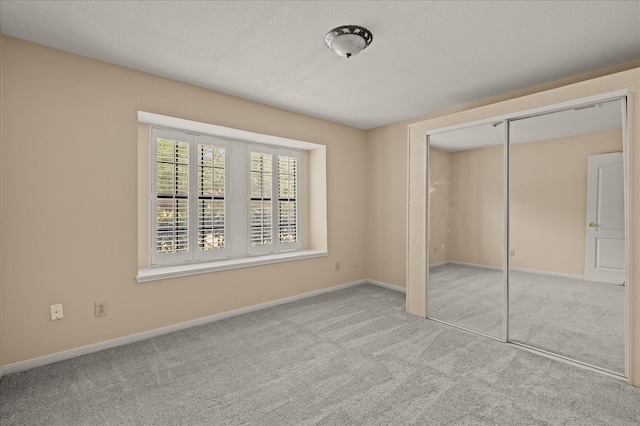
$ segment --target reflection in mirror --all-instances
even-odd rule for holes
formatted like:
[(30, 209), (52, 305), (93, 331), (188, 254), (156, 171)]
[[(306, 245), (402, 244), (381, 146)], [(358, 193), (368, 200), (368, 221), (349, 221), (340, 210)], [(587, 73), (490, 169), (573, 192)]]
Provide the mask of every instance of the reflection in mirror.
[(509, 211), (510, 215), (509, 340), (524, 344), (623, 375), (625, 371), (625, 303), (624, 184), (622, 118), (622, 105), (620, 99), (612, 101), (511, 121), (509, 132)]
[(503, 310), (504, 280), (503, 276), (504, 218), (503, 210), (504, 186), (504, 124), (500, 123), (474, 126), (429, 136), (429, 225), (428, 317), (499, 339), (503, 339)]

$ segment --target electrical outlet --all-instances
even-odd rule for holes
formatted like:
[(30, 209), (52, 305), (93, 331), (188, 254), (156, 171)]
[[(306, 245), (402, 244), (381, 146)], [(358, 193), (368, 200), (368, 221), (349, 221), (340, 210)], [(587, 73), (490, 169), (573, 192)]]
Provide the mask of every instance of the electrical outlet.
[(341, 269), (341, 264), (340, 262), (336, 262), (335, 265), (335, 271), (340, 271)]
[(63, 318), (64, 317), (62, 304), (56, 304), (50, 306), (51, 316), (51, 320), (58, 320)]
[(97, 317), (106, 316), (108, 311), (108, 306), (107, 301), (100, 301), (94, 303), (95, 312), (95, 316)]

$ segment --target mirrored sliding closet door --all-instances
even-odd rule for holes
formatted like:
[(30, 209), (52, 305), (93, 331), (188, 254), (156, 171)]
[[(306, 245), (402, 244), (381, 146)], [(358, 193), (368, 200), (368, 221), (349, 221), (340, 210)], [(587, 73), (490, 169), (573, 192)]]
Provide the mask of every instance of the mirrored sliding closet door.
[(431, 131), (427, 136), (429, 185), (427, 305), (427, 317), (450, 325), (580, 363), (621, 376), (626, 376), (626, 286), (626, 170), (625, 166), (626, 100), (624, 96), (603, 97), (599, 100), (579, 101), (491, 119), (470, 125)]
[(429, 136), (429, 226), (428, 317), (440, 321), (498, 339), (503, 339), (504, 281), (503, 255), (504, 249), (504, 218), (503, 209), (504, 187), (504, 124), (500, 123), (466, 127)]
[(616, 99), (513, 120), (509, 124), (509, 315), (508, 340), (623, 375), (625, 371), (625, 173), (623, 157), (623, 100)]

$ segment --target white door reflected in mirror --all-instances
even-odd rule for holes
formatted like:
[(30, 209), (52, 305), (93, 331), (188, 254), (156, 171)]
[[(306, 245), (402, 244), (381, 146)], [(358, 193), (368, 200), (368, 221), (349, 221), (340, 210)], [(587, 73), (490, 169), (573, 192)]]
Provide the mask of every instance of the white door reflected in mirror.
[(585, 280), (621, 284), (625, 283), (625, 228), (624, 205), (624, 180), (623, 153), (608, 153), (610, 154), (593, 155), (588, 158), (587, 203), (585, 241)]

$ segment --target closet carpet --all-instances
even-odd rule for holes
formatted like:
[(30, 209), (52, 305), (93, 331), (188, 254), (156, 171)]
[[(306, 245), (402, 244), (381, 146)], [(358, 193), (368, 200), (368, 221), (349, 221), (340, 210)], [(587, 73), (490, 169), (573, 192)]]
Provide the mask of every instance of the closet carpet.
[[(625, 370), (625, 286), (529, 272), (510, 271), (509, 340), (518, 342), (623, 375)], [(502, 339), (503, 327), (504, 280), (502, 271), (452, 263), (430, 268), (429, 277), (429, 316), (478, 332)]]

